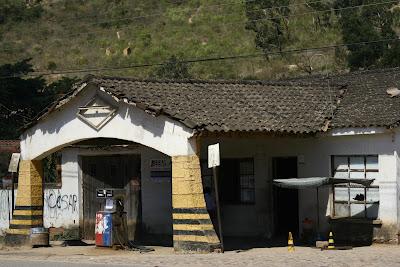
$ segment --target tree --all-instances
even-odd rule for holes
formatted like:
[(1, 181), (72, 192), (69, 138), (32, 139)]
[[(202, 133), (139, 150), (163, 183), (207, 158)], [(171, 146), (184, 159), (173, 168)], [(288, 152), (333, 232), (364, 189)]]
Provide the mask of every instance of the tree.
[(192, 77), (189, 71), (189, 67), (187, 63), (182, 62), (174, 55), (173, 55), (162, 65), (156, 68), (151, 76), (156, 77), (154, 78), (171, 79), (188, 79), (192, 78)]
[(28, 74), (33, 71), (32, 65), (29, 63), (30, 59), (26, 59), (13, 64), (0, 65), (0, 139), (14, 139), (18, 137), (20, 128), (27, 123), (49, 104), (72, 87), (72, 85), (76, 80), (74, 79), (64, 78), (47, 86), (43, 77), (27, 78)]
[[(391, 39), (398, 38), (393, 28), (394, 19), (397, 14), (392, 11), (392, 7), (397, 4), (393, 2), (383, 2), (379, 0), (336, 0), (335, 5), (335, 9), (339, 9), (337, 13), (344, 43), (357, 43), (370, 42), (364, 44), (350, 45), (346, 46), (349, 51), (347, 58), (348, 63), (351, 69), (365, 68), (381, 66), (397, 66), (400, 58), (400, 47), (398, 42), (380, 42), (379, 40)], [(347, 8), (354, 6), (359, 6), (366, 5), (358, 8)]]
[(29, 78), (25, 79), (20, 77), (33, 71), (32, 66), (29, 62), (29, 58), (13, 64), (7, 64), (0, 66), (0, 109), (0, 114), (1, 118), (0, 123), (0, 139), (18, 137), (17, 129), (29, 121), (43, 106), (41, 103), (39, 96), (41, 91), (45, 86), (45, 81), (41, 78)]
[(311, 8), (312, 11), (313, 9), (314, 15), (314, 20), (313, 20), (316, 29), (323, 29), (332, 27), (332, 14), (333, 0), (318, 1), (312, 0), (308, 0), (305, 2), (307, 7)]
[(33, 5), (28, 2), (24, 0), (0, 0), (0, 24), (12, 21), (18, 22), (27, 21), (31, 21), (36, 19), (40, 17), (43, 11), (42, 5)]
[(290, 14), (290, 0), (254, 0), (245, 2), (246, 15), (248, 19), (246, 25), (246, 29), (252, 30), (256, 33), (255, 42), (256, 46), (262, 49), (266, 53), (277, 51), (282, 51), (291, 40), (287, 16)]

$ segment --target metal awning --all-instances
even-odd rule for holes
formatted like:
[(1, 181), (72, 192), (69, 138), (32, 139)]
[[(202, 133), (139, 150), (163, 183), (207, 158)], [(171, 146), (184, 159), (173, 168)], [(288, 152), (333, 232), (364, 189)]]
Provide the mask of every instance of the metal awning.
[(324, 177), (311, 177), (307, 178), (300, 178), (278, 179), (274, 179), (273, 182), (275, 186), (283, 188), (298, 189), (317, 188), (321, 186), (328, 185), (348, 183), (353, 183), (362, 185), (367, 187), (370, 186), (374, 179), (346, 179), (342, 178)]

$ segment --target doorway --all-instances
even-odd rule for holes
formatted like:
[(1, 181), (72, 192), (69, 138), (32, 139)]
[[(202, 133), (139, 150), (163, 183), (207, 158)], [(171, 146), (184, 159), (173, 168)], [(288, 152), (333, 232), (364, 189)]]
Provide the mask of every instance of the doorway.
[[(274, 186), (274, 213), (275, 235), (278, 236), (287, 236), (288, 232), (292, 232), (293, 235), (297, 236), (299, 229), (299, 209), (298, 190), (292, 189), (281, 188)], [(297, 157), (281, 157), (277, 158), (273, 158), (273, 179), (280, 179), (297, 178), (298, 174), (297, 165)]]
[(107, 188), (120, 189), (124, 189), (125, 193), (124, 209), (127, 213), (127, 217), (128, 235), (130, 240), (134, 240), (138, 234), (139, 225), (141, 220), (141, 176), (140, 172), (141, 168), (141, 160), (140, 155), (109, 155), (105, 156), (82, 156), (82, 176), (83, 198), (83, 222), (81, 234), (83, 239), (90, 240), (95, 240), (95, 224), (96, 212), (104, 209), (105, 203), (105, 199), (98, 199), (96, 193), (96, 189)]

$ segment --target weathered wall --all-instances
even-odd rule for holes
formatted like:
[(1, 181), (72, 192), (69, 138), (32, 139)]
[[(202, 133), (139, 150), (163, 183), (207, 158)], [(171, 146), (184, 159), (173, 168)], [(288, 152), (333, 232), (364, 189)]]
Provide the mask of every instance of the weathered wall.
[(152, 149), (144, 148), (141, 152), (142, 194), (142, 213), (143, 225), (148, 233), (157, 234), (165, 234), (172, 235), (172, 181), (171, 177), (160, 179), (152, 179), (150, 173), (150, 159), (165, 159), (170, 160), (170, 157)]
[(5, 230), (9, 228), (11, 212), (12, 195), (11, 190), (2, 189), (4, 190), (0, 190), (0, 235), (4, 235), (5, 234)]
[(79, 167), (77, 159), (77, 151), (67, 149), (62, 152), (62, 167), (61, 171), (62, 179), (62, 187), (59, 189), (44, 189), (44, 227), (61, 227), (70, 228), (79, 226), (79, 202), (81, 198), (79, 196)]
[(83, 218), (83, 212), (82, 205), (81, 170), (79, 164), (79, 156), (109, 155), (116, 154), (141, 154), (142, 192), (142, 213), (143, 225), (149, 233), (160, 234), (172, 234), (172, 226), (171, 181), (171, 177), (163, 179), (152, 179), (150, 173), (150, 159), (169, 159), (168, 156), (152, 149), (140, 145), (136, 149), (107, 151), (91, 149), (92, 150), (73, 148), (69, 148), (62, 150), (62, 187), (59, 189), (45, 189), (44, 204), (44, 223), (46, 227), (59, 227), (70, 228), (79, 226), (79, 218)]
[[(52, 152), (56, 151), (69, 144), (92, 138), (114, 138), (131, 141), (147, 146), (170, 156), (177, 155), (190, 155), (195, 153), (193, 145), (187, 139), (193, 135), (192, 130), (175, 121), (164, 116), (153, 117), (142, 110), (126, 103), (122, 101), (117, 102), (114, 98), (96, 88), (88, 88), (81, 91), (78, 96), (72, 99), (59, 110), (51, 113), (36, 125), (29, 129), (22, 135), (21, 148), (21, 154), (23, 159), (40, 159)], [(117, 114), (102, 128), (98, 131), (94, 129), (77, 117), (77, 113), (80, 107), (85, 106), (96, 94), (96, 93), (118, 108)]]
[[(324, 176), (330, 176), (331, 166), (331, 155), (372, 154), (379, 154), (380, 177), (377, 182), (380, 187), (380, 200), (379, 217), (384, 223), (383, 228), (375, 230), (375, 237), (382, 239), (391, 239), (398, 228), (398, 219), (400, 215), (398, 184), (400, 177), (400, 162), (397, 156), (400, 150), (400, 134), (393, 135), (388, 133), (380, 134), (359, 136), (324, 136), (309, 138), (267, 137), (245, 138), (208, 138), (204, 140), (202, 147), (202, 157), (206, 158), (206, 148), (209, 143), (221, 142), (221, 156), (234, 158), (253, 157), (255, 166), (256, 191), (256, 205), (224, 205), (223, 210), (223, 219), (224, 233), (228, 235), (263, 235), (269, 237), (273, 233), (272, 164), (272, 157), (296, 156), (304, 155), (304, 163), (298, 163), (299, 177)], [(48, 227), (69, 227), (78, 225), (81, 211), (79, 202), (81, 198), (80, 179), (80, 171), (78, 163), (78, 155), (111, 154), (116, 152), (85, 151), (81, 149), (64, 149), (62, 158), (63, 162), (62, 172), (63, 180), (61, 189), (45, 189), (44, 206), (44, 224)], [(167, 158), (169, 157), (155, 150), (140, 146), (137, 150), (122, 153), (140, 153), (142, 162), (143, 224), (150, 233), (163, 234), (172, 234), (171, 201), (171, 179), (156, 180), (150, 179), (150, 158)], [(301, 190), (299, 197), (300, 206), (299, 215), (299, 226), (305, 217), (311, 218), (316, 222), (316, 197), (315, 190)], [(327, 188), (320, 191), (320, 208), (321, 230), (328, 229), (327, 217), (330, 213), (329, 191)], [(0, 217), (0, 228), (5, 228), (9, 225), (5, 215)], [(5, 191), (3, 189), (0, 194), (3, 212)]]
[[(220, 142), (221, 158), (236, 158), (253, 157), (255, 166), (256, 200), (255, 205), (223, 205), (223, 226), (225, 235), (261, 235), (269, 237), (273, 234), (273, 223), (272, 170), (272, 157), (304, 156), (304, 163), (298, 163), (298, 173), (300, 177), (331, 176), (331, 155), (379, 154), (379, 160), (380, 176), (376, 183), (380, 186), (380, 200), (379, 217), (383, 222), (383, 227), (375, 232), (375, 238), (394, 236), (398, 231), (392, 227), (397, 224), (397, 181), (395, 148), (396, 142), (390, 132), (383, 134), (347, 136), (322, 136), (309, 138), (283, 137), (254, 137), (206, 138), (203, 143), (201, 157), (207, 159), (207, 145), (213, 143)], [(301, 229), (301, 222), (307, 217), (317, 221), (316, 204), (316, 195), (315, 190), (299, 190), (299, 224)], [(329, 195), (330, 189), (326, 188), (320, 190), (320, 210), (321, 230), (327, 230), (329, 226), (326, 218), (330, 214)]]
[[(150, 173), (150, 159), (170, 159), (167, 155), (146, 147), (138, 146), (137, 149), (118, 151), (91, 150), (72, 148), (67, 148), (62, 151), (62, 188), (44, 188), (44, 227), (63, 227), (67, 229), (71, 229), (79, 226), (79, 219), (82, 213), (81, 202), (81, 172), (79, 164), (79, 156), (121, 154), (141, 154), (142, 189), (143, 225), (149, 233), (160, 234), (172, 234), (172, 218), (171, 177), (163, 179), (152, 179)], [(0, 190), (0, 236), (9, 226), (9, 220), (8, 213), (11, 212), (11, 190)], [(9, 203), (7, 198), (9, 195)]]
[(180, 156), (172, 157), (172, 195), (173, 217), (173, 237), (174, 249), (177, 251), (201, 251), (205, 252), (218, 251), (221, 249), (220, 241), (216, 233), (209, 215), (207, 209), (203, 191), (202, 178), (200, 168), (200, 160), (196, 154), (191, 156)]

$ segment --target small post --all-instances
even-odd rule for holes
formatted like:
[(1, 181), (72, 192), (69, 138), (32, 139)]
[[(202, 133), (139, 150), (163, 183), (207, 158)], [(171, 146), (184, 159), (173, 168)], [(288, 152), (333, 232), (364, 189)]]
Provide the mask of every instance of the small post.
[(213, 167), (213, 173), (214, 183), (215, 195), (217, 211), (217, 216), (218, 224), (219, 236), (221, 243), (221, 247), (223, 253), (224, 250), (223, 240), (222, 227), (221, 217), (220, 208), (219, 196), (218, 185), (218, 177), (217, 166)]
[(317, 187), (316, 191), (317, 189), (317, 235), (319, 238), (320, 230), (320, 222), (319, 211), (320, 213), (319, 208), (320, 208), (319, 201), (319, 187)]
[[(14, 172), (11, 172), (11, 214), (13, 214), (14, 210), (14, 197), (15, 199), (14, 192)], [(11, 219), (10, 220), (11, 222)]]
[(11, 214), (10, 212), (10, 208), (9, 210), (10, 204), (10, 198), (9, 191), (7, 195), (7, 199), (8, 213), (9, 221), (10, 223), (12, 218), (11, 217), (12, 212)]
[(220, 207), (219, 197), (218, 182), (218, 177), (217, 166), (220, 166), (220, 154), (219, 143), (211, 145), (208, 146), (208, 168), (212, 168), (213, 170), (213, 174), (214, 186), (215, 196), (217, 211), (217, 217), (218, 223), (219, 237), (221, 244), (221, 249), (223, 253), (224, 251), (223, 239), (222, 228), (221, 216)]

